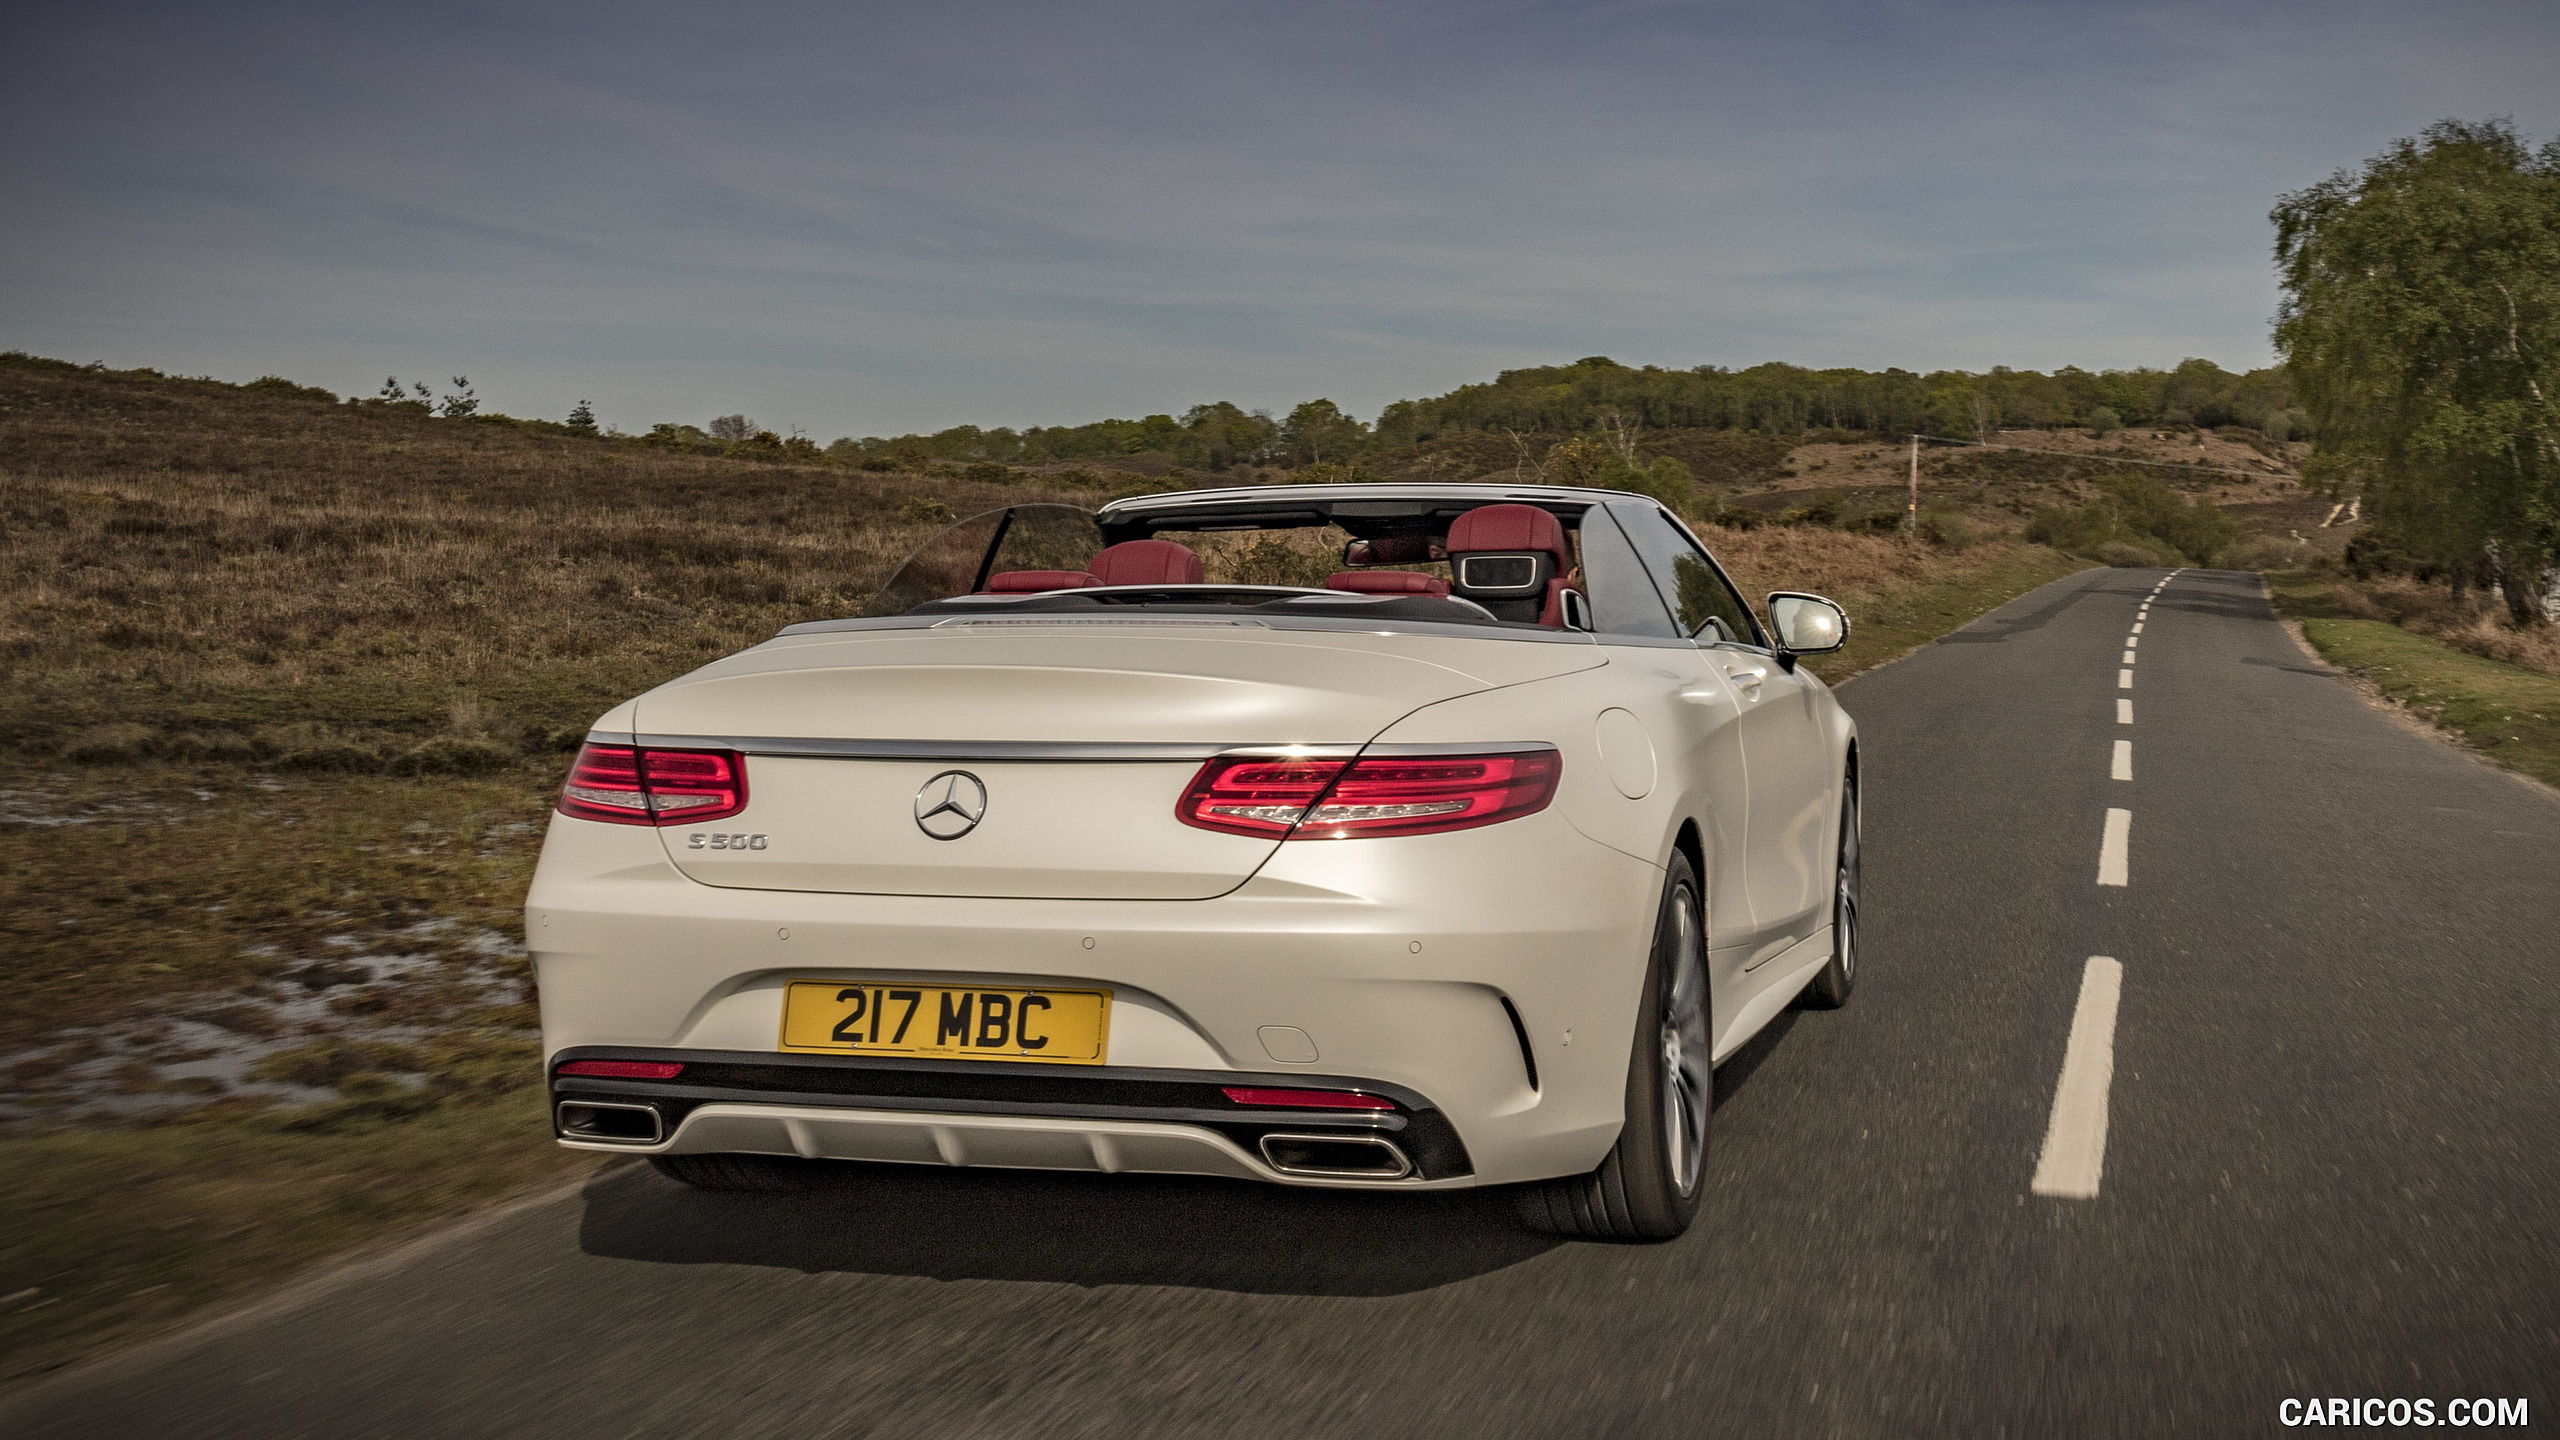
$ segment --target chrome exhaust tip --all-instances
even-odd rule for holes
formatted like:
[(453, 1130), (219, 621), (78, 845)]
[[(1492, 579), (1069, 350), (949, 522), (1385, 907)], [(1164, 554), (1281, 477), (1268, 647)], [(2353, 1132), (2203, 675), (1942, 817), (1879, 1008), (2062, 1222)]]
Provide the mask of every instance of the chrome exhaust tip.
[(1305, 1134), (1268, 1134), (1261, 1137), (1258, 1145), (1265, 1162), (1281, 1173), (1306, 1177), (1379, 1180), (1399, 1179), (1413, 1173), (1413, 1166), (1403, 1151), (1390, 1141), (1378, 1137)]
[(581, 1141), (641, 1145), (657, 1144), (664, 1138), (663, 1123), (658, 1111), (650, 1105), (588, 1100), (570, 1100), (559, 1102), (554, 1115), (560, 1136)]

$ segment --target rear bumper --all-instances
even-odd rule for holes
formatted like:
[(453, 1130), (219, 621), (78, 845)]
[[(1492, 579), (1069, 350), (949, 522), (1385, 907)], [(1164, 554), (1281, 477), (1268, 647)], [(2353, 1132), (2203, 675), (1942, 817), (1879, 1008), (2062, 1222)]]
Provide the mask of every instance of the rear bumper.
[[(1445, 1123), (1460, 1164), (1413, 1152), (1411, 1185), (1495, 1184), (1583, 1172), (1598, 1164), (1620, 1131), (1633, 1025), (1660, 887), (1660, 870), (1586, 838), (1553, 809), (1514, 822), (1443, 835), (1285, 845), (1255, 877), (1227, 895), (1200, 901), (1012, 899), (754, 890), (699, 885), (676, 872), (650, 830), (556, 818), (526, 906), (548, 1057), (662, 1058), (717, 1053), (768, 1064), (879, 1065), (886, 1060), (782, 1054), (777, 1041), (785, 986), (798, 978), (1109, 988), (1108, 1067), (954, 1064), (1008, 1086), (1034, 1071), (1266, 1080), (1279, 1087), (1342, 1084), (1408, 1097)], [(1199, 1116), (972, 1108), (933, 1094), (804, 1094), (744, 1086), (750, 1093), (693, 1098), (730, 1109), (668, 1117), (655, 1153), (740, 1149), (968, 1163), (1028, 1163), (975, 1157), (1028, 1154), (1067, 1168), (1163, 1169), (1297, 1182), (1264, 1159), (1257, 1140)], [(1090, 1121), (1083, 1141), (1057, 1138)]]
[[(879, 1162), (1223, 1176), (1291, 1184), (1428, 1187), (1471, 1179), (1472, 1161), (1447, 1117), (1426, 1098), (1402, 1087), (1332, 1075), (981, 1064), (736, 1052), (584, 1047), (554, 1055), (551, 1088), (555, 1136), (571, 1148), (651, 1154), (754, 1153)], [(1360, 1090), (1396, 1102), (1393, 1111), (1301, 1110), (1237, 1105), (1221, 1087), (1253, 1085)], [(561, 1062), (590, 1059), (672, 1061), (686, 1067), (675, 1079), (640, 1081), (557, 1074)]]

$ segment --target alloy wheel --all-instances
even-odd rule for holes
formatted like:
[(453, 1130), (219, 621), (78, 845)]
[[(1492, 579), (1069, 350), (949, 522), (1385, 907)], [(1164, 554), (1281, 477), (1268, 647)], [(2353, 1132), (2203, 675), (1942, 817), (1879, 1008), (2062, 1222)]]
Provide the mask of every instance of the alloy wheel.
[(1668, 960), (1670, 989), (1662, 1020), (1660, 1050), (1663, 1066), (1663, 1139), (1674, 1185), (1684, 1198), (1696, 1189), (1703, 1166), (1708, 1116), (1712, 1101), (1711, 1041), (1708, 1032), (1707, 986), (1695, 895), (1683, 888), (1674, 899)]
[(1860, 846), (1859, 842), (1856, 791), (1850, 790), (1844, 800), (1841, 840), (1835, 899), (1835, 951), (1841, 976), (1845, 980), (1855, 975), (1859, 895)]

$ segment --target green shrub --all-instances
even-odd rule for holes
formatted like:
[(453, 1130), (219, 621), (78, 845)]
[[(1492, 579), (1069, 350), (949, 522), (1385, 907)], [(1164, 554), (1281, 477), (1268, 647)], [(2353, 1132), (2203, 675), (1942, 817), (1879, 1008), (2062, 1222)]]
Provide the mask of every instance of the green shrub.
[(1650, 496), (1677, 512), (1688, 512), (1696, 503), (1696, 483), (1690, 468), (1677, 459), (1669, 456), (1658, 457), (1647, 464), (1634, 464), (1613, 453), (1606, 457), (1592, 482), (1601, 488), (1620, 490)]
[(2225, 568), (2265, 572), (2298, 568), (2306, 558), (2309, 547), (2279, 536), (2264, 535), (2240, 543), (2225, 551), (2218, 562)]
[(1978, 542), (1981, 537), (1977, 527), (1955, 512), (1931, 506), (1920, 511), (1917, 518), (1919, 535), (1929, 543), (1959, 550)]
[(2220, 551), (2238, 536), (2238, 525), (2216, 505), (2201, 496), (2189, 499), (2148, 476), (2118, 475), (2099, 480), (2100, 495), (2083, 506), (2047, 508), (2034, 514), (2024, 532), (2028, 540), (2099, 558), (2097, 547), (2112, 541), (2128, 542), (2149, 553), (2165, 552), (2173, 557), (2165, 563), (2210, 565)]
[(301, 385), (281, 376), (267, 375), (240, 387), (248, 391), (309, 399), (333, 405), (340, 399), (335, 393), (319, 387)]
[(2121, 568), (2179, 567), (2183, 559), (2157, 540), (2139, 539), (2110, 539), (2099, 543), (2090, 549), (2092, 556), (2110, 566)]

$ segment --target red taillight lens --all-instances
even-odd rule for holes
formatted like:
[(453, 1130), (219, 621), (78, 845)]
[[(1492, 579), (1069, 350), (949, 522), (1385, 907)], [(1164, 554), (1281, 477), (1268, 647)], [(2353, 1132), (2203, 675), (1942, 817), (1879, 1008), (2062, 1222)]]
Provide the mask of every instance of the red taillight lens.
[(557, 805), (559, 812), (573, 817), (617, 823), (652, 825), (687, 824), (724, 818), (745, 809), (747, 794), (742, 756), (735, 752), (623, 747), (588, 744), (580, 749)]
[(562, 1063), (555, 1073), (565, 1076), (583, 1076), (609, 1078), (660, 1080), (676, 1078), (684, 1068), (683, 1063), (604, 1060), (581, 1060)]
[(1342, 759), (1218, 757), (1207, 762), (1188, 787), (1178, 807), (1178, 818), (1193, 826), (1243, 835), (1284, 838), (1340, 776), (1350, 762)]
[(1204, 765), (1182, 797), (1177, 814), (1187, 824), (1230, 833), (1301, 840), (1420, 834), (1471, 828), (1534, 813), (1551, 802), (1560, 772), (1559, 756), (1550, 748), (1496, 754), (1431, 756), (1374, 756), (1352, 761), (1292, 758), (1218, 757)]
[(1224, 1094), (1233, 1102), (1241, 1105), (1304, 1109), (1318, 1108), (1370, 1110), (1393, 1110), (1397, 1108), (1394, 1102), (1383, 1097), (1355, 1092), (1249, 1087), (1222, 1087)]

